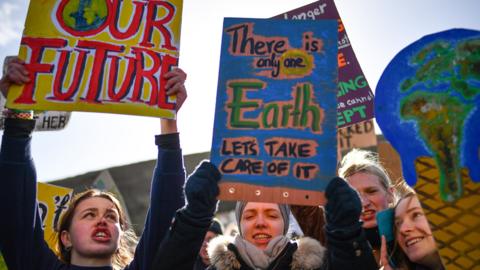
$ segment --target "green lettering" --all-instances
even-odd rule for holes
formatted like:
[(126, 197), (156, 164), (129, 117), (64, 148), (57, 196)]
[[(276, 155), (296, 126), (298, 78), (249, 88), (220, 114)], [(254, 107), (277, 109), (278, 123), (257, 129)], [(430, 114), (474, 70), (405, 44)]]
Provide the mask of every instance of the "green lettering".
[(320, 111), (318, 107), (314, 105), (310, 105), (311, 97), (311, 92), (310, 85), (308, 84), (304, 84), (303, 87), (303, 101), (301, 115), (301, 126), (307, 126), (308, 116), (309, 111), (311, 113), (312, 119), (311, 123), (312, 127), (311, 126), (312, 131), (319, 131), (320, 129)]
[(258, 108), (259, 106), (258, 102), (254, 101), (242, 101), (243, 95), (245, 89), (259, 89), (263, 88), (263, 82), (233, 82), (227, 85), (233, 89), (233, 95), (232, 102), (227, 104), (227, 108), (231, 109), (230, 120), (230, 126), (238, 128), (258, 128), (260, 124), (256, 121), (249, 121), (243, 120), (242, 116), (243, 114), (242, 109), (247, 108)]
[[(263, 127), (270, 128), (274, 127), (275, 128), (279, 127), (278, 126), (278, 117), (279, 111), (278, 104), (272, 103), (267, 105), (266, 105), (263, 112), (262, 119), (263, 123)], [(271, 117), (269, 117), (272, 110), (273, 114), (273, 116)], [(268, 123), (269, 121), (270, 118), (270, 123)]]

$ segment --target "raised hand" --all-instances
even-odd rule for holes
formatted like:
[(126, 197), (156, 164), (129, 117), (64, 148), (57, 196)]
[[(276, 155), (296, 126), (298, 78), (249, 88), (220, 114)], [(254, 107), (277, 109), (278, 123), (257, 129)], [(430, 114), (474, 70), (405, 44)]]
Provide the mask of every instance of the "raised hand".
[[(187, 75), (182, 69), (177, 68), (164, 74), (164, 78), (168, 81), (166, 83), (167, 95), (176, 95), (177, 99), (176, 104), (176, 111), (178, 112), (182, 106), (187, 97), (186, 89), (184, 83), (186, 79)], [(177, 124), (176, 120), (170, 119), (161, 119), (161, 134), (177, 133)]]
[(187, 94), (186, 89), (184, 83), (187, 77), (187, 75), (182, 69), (178, 68), (175, 69), (164, 74), (164, 78), (167, 79), (166, 87), (167, 91), (167, 95), (177, 95), (176, 111), (180, 111), (179, 110), (183, 104), (187, 97)]
[(221, 175), (217, 168), (211, 163), (207, 161), (203, 161), (196, 169), (192, 175), (188, 179), (185, 188), (185, 194), (188, 202), (186, 209), (190, 216), (200, 219), (212, 218), (215, 212), (218, 200), (216, 198), (219, 194), (218, 182), (221, 178)]
[(328, 184), (326, 191), (326, 196), (328, 200), (326, 207), (327, 231), (337, 234), (340, 237), (348, 237), (349, 234), (353, 233), (362, 226), (359, 221), (362, 208), (360, 199), (357, 193), (343, 178), (336, 177)]
[(0, 90), (5, 97), (7, 96), (9, 88), (11, 84), (15, 84), (19, 85), (24, 84), (30, 82), (29, 73), (25, 66), (25, 62), (17, 57), (10, 56), (5, 58), (4, 62), (3, 75), (0, 81)]

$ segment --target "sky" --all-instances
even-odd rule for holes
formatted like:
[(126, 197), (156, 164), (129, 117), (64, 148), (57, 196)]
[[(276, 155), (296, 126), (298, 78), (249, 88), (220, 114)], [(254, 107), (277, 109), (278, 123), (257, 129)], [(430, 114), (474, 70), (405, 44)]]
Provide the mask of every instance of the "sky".
[[(223, 17), (268, 18), (313, 2), (312, 0), (184, 0), (184, 5), (181, 34), (180, 66), (188, 75), (186, 83), (188, 98), (178, 115), (178, 122), (183, 153), (188, 154), (209, 151), (211, 146), (221, 40)], [(426, 35), (454, 28), (464, 28), (480, 30), (480, 20), (478, 16), (480, 0), (404, 0), (400, 1), (376, 0), (336, 0), (335, 2), (355, 53), (372, 90), (374, 90), (384, 69), (392, 58), (404, 47)], [(154, 135), (159, 133), (159, 119), (148, 117), (74, 112), (67, 127), (63, 131), (35, 132), (32, 149), (39, 181), (49, 181), (115, 166), (123, 165), (155, 158), (157, 152), (154, 143)], [(0, 64), (6, 55), (17, 55), (29, 2), (25, 0), (0, 0)]]

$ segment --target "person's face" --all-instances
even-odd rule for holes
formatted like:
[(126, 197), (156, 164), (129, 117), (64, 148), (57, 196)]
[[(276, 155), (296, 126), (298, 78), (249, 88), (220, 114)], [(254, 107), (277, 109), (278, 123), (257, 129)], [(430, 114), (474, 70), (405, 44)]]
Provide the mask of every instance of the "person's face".
[(362, 204), (362, 212), (360, 218), (363, 223), (363, 228), (372, 228), (377, 226), (376, 217), (376, 213), (387, 208), (389, 204), (393, 199), (391, 192), (387, 191), (381, 183), (380, 177), (369, 173), (363, 172), (359, 172), (355, 174), (346, 178), (350, 184), (359, 194)]
[(209, 231), (208, 230), (205, 236), (199, 254), (202, 260), (205, 265), (210, 265), (210, 263), (207, 251), (208, 244), (210, 241), (212, 239), (218, 235), (213, 232)]
[(75, 210), (69, 230), (61, 232), (61, 239), (65, 247), (71, 247), (72, 251), (71, 260), (72, 264), (84, 265), (84, 262), (91, 262), (92, 260), (109, 262), (112, 256), (116, 251), (119, 245), (120, 237), (122, 232), (119, 220), (119, 213), (113, 202), (107, 199), (100, 197), (93, 197), (84, 200), (78, 204)]
[(436, 245), (429, 225), (419, 201), (417, 197), (413, 196), (400, 201), (395, 211), (396, 238), (399, 245), (409, 259), (411, 261), (417, 263), (426, 265), (429, 259), (429, 255), (432, 255), (436, 253)]
[(273, 203), (248, 202), (246, 205), (242, 213), (240, 224), (243, 238), (257, 247), (262, 250), (266, 249), (267, 246), (271, 239), (275, 237), (283, 234), (284, 228), (284, 222), (278, 205)]

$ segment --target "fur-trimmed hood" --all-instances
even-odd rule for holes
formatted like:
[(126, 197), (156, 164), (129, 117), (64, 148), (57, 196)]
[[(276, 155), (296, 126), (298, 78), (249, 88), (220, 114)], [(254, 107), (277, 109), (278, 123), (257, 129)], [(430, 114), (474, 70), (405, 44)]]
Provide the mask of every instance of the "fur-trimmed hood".
[[(323, 265), (326, 251), (326, 248), (320, 244), (317, 240), (308, 237), (304, 237), (295, 241), (297, 247), (291, 259), (291, 270), (310, 270), (319, 269)], [(208, 247), (208, 252), (211, 264), (213, 266), (218, 270), (233, 270), (241, 268), (241, 264), (233, 251), (229, 250), (228, 245), (234, 242), (234, 238), (226, 236), (218, 236), (210, 241)]]

